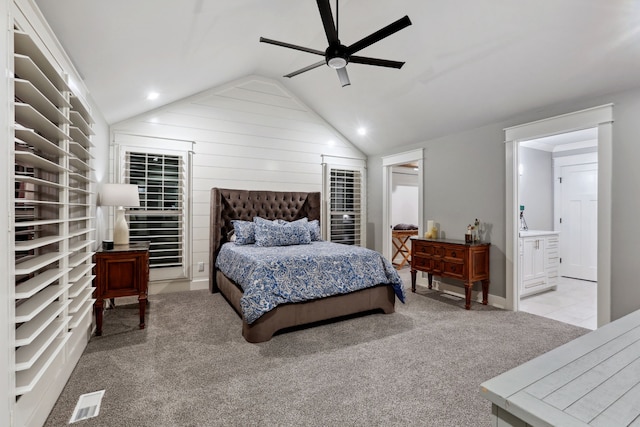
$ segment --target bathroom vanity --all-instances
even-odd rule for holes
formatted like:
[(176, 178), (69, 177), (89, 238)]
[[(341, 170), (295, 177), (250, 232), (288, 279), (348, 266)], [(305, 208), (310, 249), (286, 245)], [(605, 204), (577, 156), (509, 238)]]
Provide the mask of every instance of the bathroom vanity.
[(520, 282), (520, 297), (526, 296), (551, 289), (556, 289), (558, 280), (559, 270), (559, 232), (555, 231), (528, 230), (519, 232)]

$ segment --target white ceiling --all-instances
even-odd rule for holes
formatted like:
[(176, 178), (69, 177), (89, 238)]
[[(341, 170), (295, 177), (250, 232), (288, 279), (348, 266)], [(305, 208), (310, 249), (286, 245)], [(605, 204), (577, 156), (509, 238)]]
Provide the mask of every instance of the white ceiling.
[(520, 142), (520, 146), (522, 146), (552, 152), (565, 151), (569, 150), (596, 147), (598, 142), (598, 127), (569, 132)]
[[(630, 0), (341, 0), (339, 37), (346, 46), (408, 14), (413, 25), (357, 53), (361, 55), (407, 62), (401, 70), (355, 64), (347, 66), (352, 85), (342, 89), (335, 71), (324, 66), (289, 79), (281, 76), (318, 61), (320, 56), (257, 42), (261, 36), (324, 51), (327, 43), (315, 1), (311, 0), (35, 0), (75, 64), (107, 121), (113, 123), (252, 73), (276, 79), (367, 154), (396, 151), (407, 145), (508, 118), (559, 102), (640, 86), (640, 1)], [(153, 102), (145, 98), (152, 89), (161, 95)], [(369, 129), (365, 137), (356, 132), (360, 125)]]

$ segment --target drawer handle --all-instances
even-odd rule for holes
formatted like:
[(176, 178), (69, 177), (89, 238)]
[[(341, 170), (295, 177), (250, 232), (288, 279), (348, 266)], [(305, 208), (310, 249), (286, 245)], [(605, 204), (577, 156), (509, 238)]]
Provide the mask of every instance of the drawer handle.
[(455, 258), (456, 256), (456, 252), (452, 252), (452, 255), (451, 256)]

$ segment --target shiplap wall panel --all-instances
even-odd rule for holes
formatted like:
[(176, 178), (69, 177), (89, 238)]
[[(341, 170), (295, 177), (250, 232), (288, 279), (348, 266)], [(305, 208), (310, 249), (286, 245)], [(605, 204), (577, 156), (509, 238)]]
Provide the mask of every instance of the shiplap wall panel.
[[(163, 119), (169, 121), (186, 116), (190, 116), (195, 119), (200, 118), (222, 122), (241, 124), (248, 124), (254, 126), (261, 126), (279, 129), (295, 129), (309, 133), (317, 133), (322, 135), (326, 133), (321, 120), (301, 120), (278, 116), (236, 110), (232, 111), (210, 104), (193, 104), (182, 108), (178, 111), (173, 110), (169, 110), (163, 113)], [(171, 115), (176, 116), (172, 119)]]
[[(200, 129), (187, 126), (168, 125), (160, 122), (161, 116), (153, 118), (154, 122), (150, 121), (142, 122), (137, 127), (128, 127), (121, 130), (125, 132), (129, 132), (137, 134), (169, 139), (186, 139), (184, 135), (189, 135), (190, 139), (198, 142), (201, 146), (198, 150), (217, 152), (226, 149), (225, 145), (230, 145), (228, 152), (233, 152), (234, 147), (241, 147), (270, 150), (278, 152), (287, 151), (295, 153), (324, 154), (330, 153), (335, 156), (356, 157), (352, 147), (339, 143), (338, 139), (328, 135), (315, 141), (297, 139), (290, 134), (286, 134), (284, 131), (274, 136), (256, 135), (245, 133), (236, 133), (225, 131)], [(335, 145), (329, 145), (330, 141)]]
[(194, 101), (192, 105), (208, 107), (223, 112), (235, 118), (234, 114), (252, 114), (269, 117), (278, 118), (283, 118), (290, 121), (304, 123), (309, 122), (316, 123), (322, 121), (309, 116), (307, 112), (303, 110), (293, 110), (285, 108), (276, 107), (272, 107), (265, 111), (264, 105), (243, 100), (229, 98), (215, 97), (204, 97)]
[(268, 159), (258, 156), (243, 157), (239, 156), (226, 156), (201, 154), (193, 162), (194, 167), (210, 167), (215, 168), (240, 170), (244, 169), (251, 170), (260, 170), (279, 171), (286, 170), (290, 173), (312, 174), (315, 175), (322, 172), (322, 167), (318, 162), (319, 156), (313, 156), (314, 161), (309, 161), (312, 159), (304, 159), (308, 161), (300, 161), (294, 162), (277, 159)]
[[(195, 141), (191, 169), (189, 228), (191, 240), (188, 270), (195, 288), (206, 287), (209, 275), (209, 233), (210, 191), (212, 187), (234, 188), (256, 190), (301, 191), (322, 191), (322, 155), (365, 159), (364, 155), (316, 114), (278, 83), (261, 77), (251, 76), (170, 104), (150, 112), (112, 126), (112, 133), (165, 138), (167, 146), (158, 148), (171, 148), (171, 139)], [(205, 271), (198, 273), (198, 262), (205, 262)]]

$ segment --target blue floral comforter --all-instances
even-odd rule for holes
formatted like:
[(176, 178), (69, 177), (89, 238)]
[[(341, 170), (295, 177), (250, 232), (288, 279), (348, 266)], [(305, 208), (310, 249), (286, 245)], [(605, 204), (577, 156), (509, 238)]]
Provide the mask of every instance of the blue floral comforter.
[(376, 251), (360, 247), (320, 241), (305, 245), (262, 247), (254, 245), (237, 245), (233, 243), (224, 243), (217, 258), (216, 267), (243, 288), (244, 294), (240, 301), (243, 315), (248, 324), (252, 323), (265, 313), (284, 303), (305, 301), (339, 294), (343, 294), (381, 284), (392, 284), (397, 297), (404, 303), (405, 297), (403, 284), (398, 274), (389, 261)]

